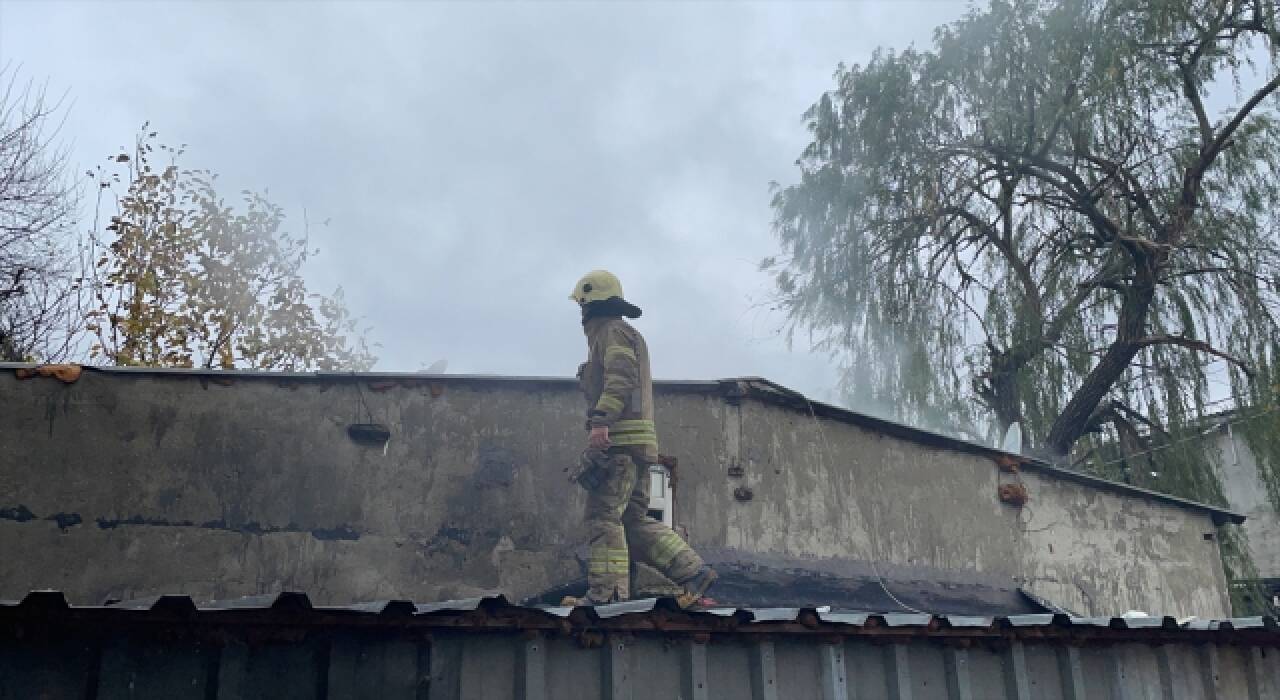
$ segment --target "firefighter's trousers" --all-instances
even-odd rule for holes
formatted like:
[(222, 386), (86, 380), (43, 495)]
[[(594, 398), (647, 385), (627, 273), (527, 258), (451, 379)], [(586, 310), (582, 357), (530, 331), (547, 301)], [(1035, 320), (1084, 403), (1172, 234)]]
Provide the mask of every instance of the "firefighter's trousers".
[(620, 447), (609, 450), (606, 476), (597, 488), (588, 491), (585, 518), (590, 544), (588, 579), (588, 597), (599, 602), (628, 600), (630, 596), (629, 562), (632, 555), (678, 584), (693, 578), (703, 565), (703, 560), (675, 531), (648, 515), (650, 482), (647, 461), (639, 454)]

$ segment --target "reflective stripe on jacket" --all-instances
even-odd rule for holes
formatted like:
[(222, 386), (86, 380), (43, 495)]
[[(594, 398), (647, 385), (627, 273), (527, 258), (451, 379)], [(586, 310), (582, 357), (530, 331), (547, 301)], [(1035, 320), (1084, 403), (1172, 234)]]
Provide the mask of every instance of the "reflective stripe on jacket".
[(637, 447), (656, 458), (658, 442), (653, 420), (652, 385), (647, 347), (641, 334), (623, 319), (616, 317), (600, 317), (588, 320), (584, 325), (589, 350), (588, 359), (581, 369), (580, 383), (588, 405), (588, 422), (590, 426), (608, 426), (612, 444), (622, 447)]

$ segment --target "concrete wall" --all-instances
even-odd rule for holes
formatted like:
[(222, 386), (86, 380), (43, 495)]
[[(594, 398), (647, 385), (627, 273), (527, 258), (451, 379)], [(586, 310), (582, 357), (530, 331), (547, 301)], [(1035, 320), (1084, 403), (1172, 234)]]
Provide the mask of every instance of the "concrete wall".
[(1217, 434), (1216, 445), (1220, 455), (1217, 464), (1225, 498), (1233, 509), (1245, 514), (1248, 518), (1244, 526), (1251, 556), (1262, 578), (1280, 578), (1280, 514), (1271, 502), (1258, 470), (1257, 457), (1251, 450), (1245, 437), (1227, 429)]
[(877, 433), (873, 430), (756, 402), (742, 403), (740, 451), (754, 500), (738, 503), (721, 488), (698, 488), (690, 505), (678, 501), (677, 519), (690, 522), (690, 532), (738, 548), (810, 553), (1006, 575), (1044, 597), (1073, 610), (1107, 615), (1133, 609), (1174, 614), (1227, 614), (1229, 610), (1216, 541), (1204, 538), (1215, 529), (1207, 517), (1164, 502), (1091, 487), (1027, 469), (1021, 475), (1031, 500), (1020, 510), (998, 502), (997, 484), (1013, 481), (985, 456), (927, 446)]
[[(444, 378), (391, 381), (375, 377), (208, 376), (87, 372), (70, 386), (51, 379), (20, 380), (3, 370), (0, 383), (0, 597), (16, 597), (33, 588), (58, 588), (80, 603), (181, 591), (198, 598), (221, 598), (280, 589), (305, 590), (319, 603), (406, 596), (418, 600), (453, 598), (497, 590), (520, 598), (576, 575), (582, 492), (566, 483), (562, 468), (580, 449), (582, 401), (572, 381)], [(1114, 614), (1133, 608), (1170, 615), (1227, 616), (1226, 588), (1209, 513), (1118, 489), (1101, 489), (1030, 470), (1022, 474), (1032, 500), (1022, 511), (997, 502), (999, 474), (990, 457), (945, 449), (748, 398), (727, 399), (710, 383), (662, 386), (658, 423), (664, 452), (680, 457), (675, 518), (694, 545), (808, 556), (870, 559), (903, 566), (950, 569), (1006, 578), (1084, 614)], [(387, 448), (359, 446), (347, 437), (347, 425), (366, 421), (393, 426)], [(750, 501), (734, 498), (740, 485), (754, 491)]]

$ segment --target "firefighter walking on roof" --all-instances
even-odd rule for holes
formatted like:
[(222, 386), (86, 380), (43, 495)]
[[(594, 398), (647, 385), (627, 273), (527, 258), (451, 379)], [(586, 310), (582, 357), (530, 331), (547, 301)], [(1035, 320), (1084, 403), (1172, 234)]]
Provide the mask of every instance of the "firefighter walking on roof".
[(685, 590), (678, 600), (682, 608), (697, 604), (717, 575), (673, 529), (649, 516), (649, 466), (658, 461), (658, 442), (655, 426), (649, 355), (642, 335), (622, 317), (638, 318), (642, 310), (625, 300), (619, 279), (607, 271), (596, 270), (579, 279), (570, 298), (579, 304), (588, 347), (588, 359), (579, 369), (580, 384), (587, 401), (588, 444), (575, 479), (589, 491), (584, 518), (590, 542), (587, 596), (565, 599), (565, 605), (594, 605), (630, 599), (630, 559), (647, 563)]

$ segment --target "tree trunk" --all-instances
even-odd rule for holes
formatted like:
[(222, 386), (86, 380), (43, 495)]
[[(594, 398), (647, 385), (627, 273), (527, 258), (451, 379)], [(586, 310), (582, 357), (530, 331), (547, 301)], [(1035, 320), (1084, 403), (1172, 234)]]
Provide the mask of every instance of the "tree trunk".
[(1116, 338), (1098, 363), (1089, 373), (1066, 406), (1053, 422), (1046, 443), (1052, 457), (1062, 461), (1068, 458), (1073, 445), (1088, 430), (1090, 418), (1102, 400), (1130, 365), (1142, 347), (1138, 341), (1143, 337), (1150, 304), (1155, 294), (1155, 266), (1150, 260), (1139, 264), (1138, 278), (1133, 286), (1127, 289), (1118, 320)]
[(0, 360), (10, 362), (22, 362), (24, 359), (17, 351), (12, 342), (11, 337), (6, 333), (0, 330)]
[(1022, 420), (1020, 399), (1017, 389), (1017, 380), (1021, 367), (1013, 366), (1006, 355), (992, 355), (989, 384), (990, 388), (987, 400), (989, 407), (996, 416), (1000, 434), (995, 437), (998, 441), (1012, 424)]

